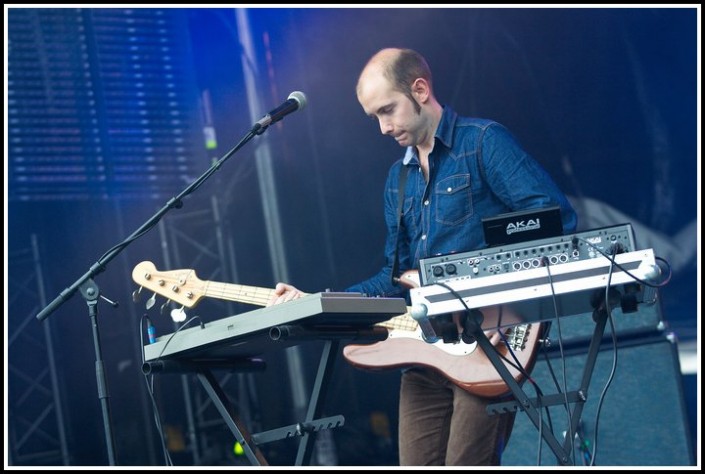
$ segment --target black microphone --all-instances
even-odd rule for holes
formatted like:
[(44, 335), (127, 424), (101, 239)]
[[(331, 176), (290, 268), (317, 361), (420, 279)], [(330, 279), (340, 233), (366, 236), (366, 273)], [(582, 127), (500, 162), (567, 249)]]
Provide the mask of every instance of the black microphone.
[(253, 131), (257, 131), (263, 129), (276, 122), (282, 119), (287, 115), (296, 111), (304, 108), (307, 102), (305, 94), (299, 91), (294, 91), (289, 96), (287, 100), (281, 105), (268, 113), (253, 126)]

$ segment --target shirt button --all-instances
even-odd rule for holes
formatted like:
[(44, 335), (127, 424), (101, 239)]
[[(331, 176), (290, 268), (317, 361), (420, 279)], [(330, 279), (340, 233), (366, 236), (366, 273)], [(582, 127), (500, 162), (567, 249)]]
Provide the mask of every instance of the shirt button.
[(449, 188), (448, 186), (447, 191), (449, 194), (452, 190), (452, 188), (450, 187)]
[(425, 200), (424, 202), (424, 206), (428, 206), (429, 204), (429, 200)]
[(427, 238), (426, 234), (425, 234), (421, 236), (421, 240), (426, 240), (426, 236)]

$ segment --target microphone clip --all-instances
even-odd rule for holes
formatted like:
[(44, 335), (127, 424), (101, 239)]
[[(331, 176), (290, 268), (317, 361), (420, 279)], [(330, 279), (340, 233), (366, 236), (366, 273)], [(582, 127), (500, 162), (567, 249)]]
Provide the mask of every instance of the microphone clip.
[(253, 125), (251, 132), (254, 135), (260, 135), (264, 133), (268, 127), (268, 125), (263, 126), (262, 123), (258, 122)]

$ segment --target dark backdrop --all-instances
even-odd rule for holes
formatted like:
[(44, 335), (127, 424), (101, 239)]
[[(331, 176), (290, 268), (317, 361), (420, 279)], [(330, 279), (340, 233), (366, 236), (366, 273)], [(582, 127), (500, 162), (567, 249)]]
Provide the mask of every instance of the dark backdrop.
[[(576, 204), (582, 230), (626, 222), (633, 222), (639, 247), (651, 247), (673, 265), (673, 278), (661, 292), (663, 315), (669, 328), (682, 340), (695, 341), (697, 334), (698, 127), (697, 10), (693, 8), (543, 8), (539, 9), (445, 8), (252, 8), (247, 10), (260, 74), (257, 86), (266, 110), (253, 111), (256, 117), (282, 102), (294, 89), (306, 92), (308, 106), (268, 129), (284, 245), (291, 282), (308, 292), (343, 288), (377, 271), (383, 261), (382, 190), (388, 167), (403, 151), (363, 114), (354, 92), (357, 75), (369, 56), (382, 47), (401, 46), (417, 49), (430, 60), (437, 97), (462, 114), (490, 118), (505, 124), (546, 168)], [(156, 199), (111, 198), (7, 202), (6, 236), (9, 255), (27, 247), (33, 234), (38, 238), (48, 301), (81, 276), (105, 251), (131, 233), (167, 201), (169, 194)], [(131, 245), (96, 280), (105, 295), (122, 303), (119, 310), (101, 304), (101, 325), (120, 464), (162, 463), (142, 393), (138, 320), (143, 311), (131, 305), (131, 268), (141, 260), (151, 260), (166, 270), (161, 246), (165, 237), (155, 229)], [(250, 143), (226, 163), (180, 210), (172, 210), (169, 230), (205, 246), (215, 228), (195, 215), (211, 209), (211, 197), (216, 196), (233, 249), (236, 283), (268, 287), (274, 286), (254, 156), (255, 143)], [(234, 9), (185, 9), (196, 89), (209, 92), (218, 147), (193, 156), (192, 170), (200, 171), (231, 148), (252, 125), (245, 88)], [(93, 344), (85, 302), (76, 294), (47, 319), (53, 332), (72, 465), (106, 464), (105, 451), (95, 384)], [(329, 412), (343, 412), (348, 422), (334, 433), (340, 464), (395, 464), (397, 371), (372, 374), (350, 368), (340, 359), (329, 396)], [(267, 374), (256, 374), (257, 410), (265, 429), (291, 422), (288, 398), (289, 377), (283, 356), (274, 354)], [(165, 422), (184, 430), (184, 412), (178, 377), (168, 376), (158, 389)], [(195, 268), (203, 279), (226, 279), (200, 258), (196, 246), (182, 249), (180, 265)], [(197, 311), (207, 320), (243, 311), (208, 300)], [(266, 447), (271, 463), (290, 464), (291, 445)], [(317, 364), (318, 347), (304, 347), (308, 383)], [(239, 463), (227, 449), (210, 457), (212, 463)], [(7, 280), (21, 281), (24, 270), (10, 261)], [(173, 330), (168, 317), (153, 320), (162, 334)], [(9, 285), (9, 295), (24, 298)], [(176, 462), (191, 463), (186, 453)], [(233, 442), (224, 431), (222, 444)]]

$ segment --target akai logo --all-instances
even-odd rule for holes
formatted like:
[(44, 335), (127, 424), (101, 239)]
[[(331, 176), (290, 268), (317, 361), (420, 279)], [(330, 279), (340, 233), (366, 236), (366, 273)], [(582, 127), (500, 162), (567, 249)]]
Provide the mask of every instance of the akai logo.
[(518, 221), (514, 223), (508, 223), (506, 229), (506, 234), (509, 235), (518, 232), (540, 229), (540, 218), (530, 219), (526, 221)]

